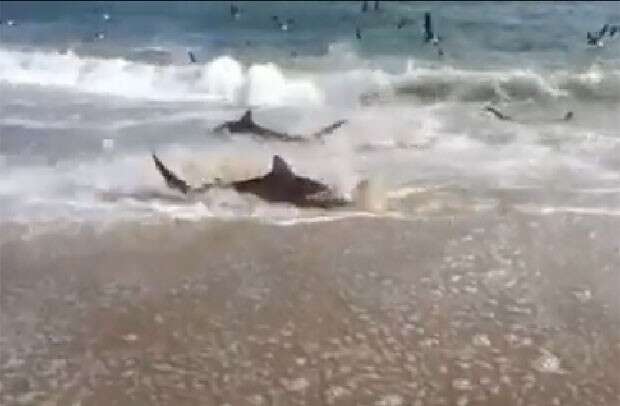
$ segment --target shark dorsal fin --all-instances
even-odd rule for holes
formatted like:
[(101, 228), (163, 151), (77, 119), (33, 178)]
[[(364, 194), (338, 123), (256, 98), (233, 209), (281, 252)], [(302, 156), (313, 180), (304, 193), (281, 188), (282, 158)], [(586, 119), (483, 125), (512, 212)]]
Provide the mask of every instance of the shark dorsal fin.
[(282, 177), (290, 177), (294, 175), (289, 166), (280, 156), (274, 155), (272, 163), (272, 168), (270, 174)]
[(247, 124), (248, 123), (252, 123), (252, 114), (251, 110), (247, 110), (241, 118), (240, 121)]

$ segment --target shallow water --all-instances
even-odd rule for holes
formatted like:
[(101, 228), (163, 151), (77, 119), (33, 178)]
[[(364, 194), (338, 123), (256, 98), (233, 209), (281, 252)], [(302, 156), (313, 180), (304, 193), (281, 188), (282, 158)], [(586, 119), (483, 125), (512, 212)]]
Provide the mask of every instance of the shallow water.
[[(527, 3), (450, 3), (380, 2), (381, 12), (360, 13), (360, 2), (239, 2), (241, 17), (232, 19), (228, 3), (108, 2), (0, 2), (0, 247), (1, 295), (0, 396), (3, 404), (167, 404), (586, 405), (614, 405), (620, 403), (620, 303), (617, 298), (620, 271), (620, 36), (606, 38), (604, 48), (587, 47), (584, 34), (607, 23), (620, 24), (620, 8), (615, 2)], [(267, 173), (273, 154), (280, 154), (298, 174), (322, 180), (347, 198), (362, 179), (371, 181), (367, 200), (351, 208), (326, 211), (268, 204), (252, 197), (216, 189), (191, 201), (166, 188), (150, 159), (152, 151), (192, 184), (218, 179), (242, 179)], [(238, 118), (249, 107), (259, 125), (303, 135), (343, 118), (350, 121), (320, 143), (293, 144), (265, 141), (244, 134), (216, 135), (211, 130), (224, 121)], [(423, 12), (431, 11), (444, 55), (422, 40)], [(490, 103), (515, 119), (503, 122), (482, 110)], [(274, 14), (296, 20), (285, 32), (271, 22)], [(414, 23), (395, 29), (400, 17), (412, 18)], [(561, 120), (568, 110), (575, 113), (572, 121)], [(355, 26), (361, 27), (362, 41), (355, 40)], [(199, 60), (189, 64), (187, 49)]]

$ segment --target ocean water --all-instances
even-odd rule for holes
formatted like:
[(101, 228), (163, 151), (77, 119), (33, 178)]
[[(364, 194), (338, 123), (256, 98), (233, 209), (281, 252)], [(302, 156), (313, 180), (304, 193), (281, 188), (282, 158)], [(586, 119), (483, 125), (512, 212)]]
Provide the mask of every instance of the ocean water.
[[(0, 245), (1, 296), (0, 394), (3, 404), (185, 404), (568, 405), (616, 405), (620, 403), (620, 160), (620, 34), (605, 37), (601, 48), (586, 45), (586, 32), (620, 22), (618, 2), (382, 2), (362, 13), (361, 2), (235, 2), (241, 15), (232, 17), (229, 2), (1, 2), (0, 7)], [(151, 161), (151, 151), (193, 184), (217, 178), (235, 180), (267, 173), (273, 155), (280, 154), (297, 173), (324, 181), (348, 198), (360, 180), (370, 180), (370, 199), (352, 209), (322, 210), (270, 204), (245, 195), (216, 190), (190, 201), (167, 188)], [(261, 140), (246, 134), (218, 135), (211, 130), (224, 121), (238, 118), (249, 108), (260, 125), (295, 134), (308, 134), (341, 118), (349, 122), (321, 142), (297, 144)], [(423, 13), (430, 11), (439, 46), (424, 42)], [(499, 120), (483, 108), (492, 105), (514, 120)], [(273, 21), (274, 14), (282, 21), (294, 19), (284, 30)]]
[[(583, 33), (620, 19), (620, 9), (616, 3), (457, 3), (435, 4), (396, 2), (380, 3), (380, 10), (362, 13), (358, 2), (238, 3), (242, 13), (235, 20), (226, 3), (105, 2), (7, 2), (2, 4), (2, 19), (15, 21), (14, 25), (3, 24), (0, 61), (2, 160), (5, 174), (0, 185), (3, 218), (58, 217), (89, 217), (126, 212), (154, 212), (170, 209), (165, 205), (101, 202), (100, 193), (109, 191), (166, 190), (149, 160), (148, 151), (156, 151), (177, 166), (185, 164), (185, 177), (247, 176), (267, 171), (271, 154), (281, 153), (297, 171), (322, 178), (346, 192), (361, 178), (368, 178), (386, 192), (409, 186), (434, 187), (474, 185), (480, 193), (491, 188), (547, 189), (549, 183), (601, 205), (613, 195), (618, 181), (618, 108), (620, 104), (620, 45), (617, 37), (607, 37), (605, 48), (586, 46)], [(210, 130), (224, 120), (236, 118), (247, 108), (254, 108), (256, 121), (282, 131), (308, 133), (339, 118), (352, 121), (323, 145), (303, 147), (257, 142), (250, 137), (218, 138)], [(444, 54), (423, 41), (421, 21), (424, 12), (431, 11)], [(518, 121), (501, 122), (481, 110), (491, 103)], [(284, 32), (270, 18), (275, 15), (295, 22)], [(544, 194), (528, 203), (543, 206), (555, 197)], [(398, 30), (395, 25), (403, 16), (413, 21)], [(198, 211), (219, 216), (209, 204)], [(190, 65), (186, 51), (194, 52), (198, 62)], [(575, 119), (566, 123), (560, 119), (571, 110)], [(354, 38), (355, 27), (361, 27), (362, 40)]]

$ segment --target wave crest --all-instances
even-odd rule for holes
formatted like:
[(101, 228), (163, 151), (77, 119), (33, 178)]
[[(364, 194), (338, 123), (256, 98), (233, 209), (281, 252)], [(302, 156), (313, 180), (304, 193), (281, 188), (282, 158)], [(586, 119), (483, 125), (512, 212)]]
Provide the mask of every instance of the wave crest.
[(20, 51), (0, 49), (0, 82), (16, 85), (30, 85), (66, 88), (74, 91), (133, 98), (164, 100), (188, 100), (209, 101), (234, 104), (277, 106), (288, 105), (315, 106), (323, 104), (323, 95), (311, 79), (304, 78), (290, 79), (275, 64), (253, 65), (246, 69), (236, 60), (228, 56), (221, 56), (202, 65), (169, 65), (163, 66), (125, 60), (120, 58), (108, 59), (81, 57), (72, 52), (60, 53), (37, 51)]

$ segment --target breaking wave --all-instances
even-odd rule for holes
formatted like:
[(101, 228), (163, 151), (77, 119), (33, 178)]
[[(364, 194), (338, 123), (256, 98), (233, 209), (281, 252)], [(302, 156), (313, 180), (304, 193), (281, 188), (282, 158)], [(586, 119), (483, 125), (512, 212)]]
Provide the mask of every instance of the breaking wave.
[(278, 66), (272, 63), (252, 65), (247, 69), (238, 61), (228, 56), (219, 57), (203, 65), (156, 65), (119, 59), (106, 59), (77, 56), (74, 52), (60, 53), (37, 51), (21, 51), (0, 49), (0, 82), (16, 85), (34, 85), (48, 87), (60, 87), (74, 91), (133, 98), (164, 100), (192, 100), (251, 105), (272, 106), (290, 105), (317, 106), (323, 103), (323, 94), (310, 79), (287, 77)]
[(620, 102), (620, 70), (593, 66), (584, 72), (575, 72), (563, 71), (546, 74), (529, 69), (518, 69), (499, 71), (482, 71), (458, 69), (451, 67), (444, 67), (436, 69), (414, 67), (410, 61), (406, 74), (394, 79), (393, 83), (396, 95), (411, 96), (427, 100), (485, 101), (513, 101), (551, 99), (565, 97), (587, 100), (605, 100), (615, 102)]
[(539, 72), (531, 69), (517, 69), (490, 71), (459, 69), (449, 66), (438, 68), (417, 65), (410, 59), (400, 74), (389, 73), (379, 67), (356, 67), (332, 70), (331, 55), (326, 56), (326, 62), (318, 72), (309, 73), (317, 62), (310, 59), (305, 70), (301, 61), (301, 72), (289, 72), (272, 62), (247, 66), (229, 56), (221, 56), (202, 64), (180, 65), (165, 65), (126, 60), (121, 58), (109, 59), (79, 56), (72, 52), (26, 51), (0, 48), (0, 82), (16, 85), (32, 85), (64, 88), (73, 91), (142, 99), (203, 101), (233, 105), (277, 107), (284, 106), (316, 107), (328, 104), (356, 104), (361, 96), (372, 92), (420, 99), (426, 102), (452, 100), (470, 102), (539, 100), (569, 97), (584, 100), (604, 100), (615, 103), (620, 101), (620, 69), (595, 65), (582, 72), (561, 71), (550, 73)]

